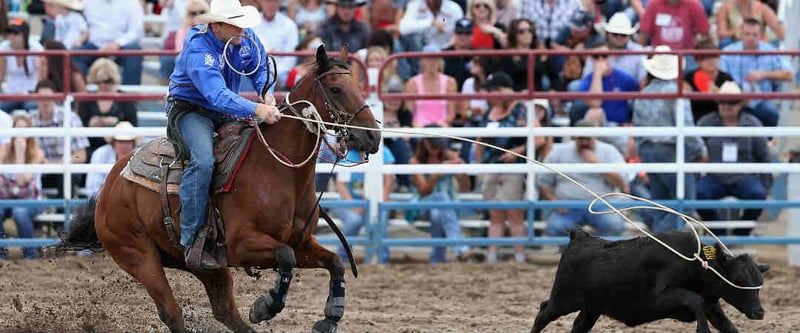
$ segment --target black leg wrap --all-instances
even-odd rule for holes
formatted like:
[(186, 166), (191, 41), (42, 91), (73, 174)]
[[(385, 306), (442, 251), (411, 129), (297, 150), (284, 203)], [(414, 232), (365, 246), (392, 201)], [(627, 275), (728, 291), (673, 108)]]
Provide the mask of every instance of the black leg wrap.
[(292, 272), (279, 272), (279, 277), (274, 288), (268, 292), (268, 294), (259, 297), (250, 309), (249, 318), (251, 322), (256, 323), (266, 320), (270, 320), (283, 310), (287, 293), (292, 279)]
[(345, 282), (342, 278), (341, 280), (332, 280), (330, 286), (329, 294), (324, 311), (325, 318), (337, 322), (341, 319), (344, 313), (345, 299)]

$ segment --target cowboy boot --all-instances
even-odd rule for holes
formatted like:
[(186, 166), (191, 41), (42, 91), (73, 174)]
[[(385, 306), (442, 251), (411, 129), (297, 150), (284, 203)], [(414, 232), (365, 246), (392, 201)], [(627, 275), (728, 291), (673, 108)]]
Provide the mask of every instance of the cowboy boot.
[(207, 234), (206, 230), (204, 229), (199, 232), (192, 245), (185, 249), (185, 259), (186, 265), (189, 270), (217, 270), (222, 268), (220, 264), (216, 260), (213, 254), (209, 253), (204, 247)]

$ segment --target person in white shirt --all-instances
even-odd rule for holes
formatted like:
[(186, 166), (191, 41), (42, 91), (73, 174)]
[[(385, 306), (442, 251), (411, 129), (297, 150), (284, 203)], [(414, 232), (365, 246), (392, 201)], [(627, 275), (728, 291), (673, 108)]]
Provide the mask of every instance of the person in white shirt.
[[(123, 134), (119, 134), (112, 137), (106, 138), (107, 144), (100, 147), (91, 154), (90, 164), (111, 164), (115, 163), (120, 159), (128, 155), (136, 148), (138, 140), (134, 135)], [(91, 172), (87, 173), (86, 186), (86, 191), (89, 196), (97, 195), (102, 187), (109, 172)], [(122, 121), (115, 126), (115, 130), (128, 130), (135, 127), (129, 122)]]
[[(0, 57), (0, 82), (2, 82), (2, 88), (0, 92), (6, 94), (26, 94), (34, 90), (38, 82), (38, 65), (37, 58), (40, 56), (26, 56), (6, 55)], [(29, 37), (30, 35), (30, 27), (25, 20), (18, 18), (9, 21), (5, 31), (6, 40), (0, 42), (0, 51), (43, 51), (43, 47), (37, 42), (32, 42)], [(19, 109), (31, 110), (36, 108), (36, 102), (31, 100), (24, 101), (18, 100), (13, 101), (0, 101), (0, 109), (10, 112)]]
[[(144, 36), (144, 14), (142, 6), (138, 0), (84, 0), (84, 15), (88, 24), (90, 33), (87, 41), (79, 49), (108, 51), (131, 50), (137, 50), (141, 49), (140, 43)], [(114, 59), (122, 68), (122, 85), (139, 85), (141, 80), (143, 56), (118, 56)], [(79, 56), (72, 59), (86, 76), (89, 67), (97, 57), (91, 56)]]
[(87, 39), (89, 34), (88, 25), (85, 18), (81, 15), (79, 11), (83, 10), (83, 3), (79, 0), (47, 0), (45, 1), (51, 3), (55, 6), (57, 14), (55, 18), (55, 39), (65, 45), (67, 49), (76, 49), (83, 45)]
[[(261, 24), (253, 29), (256, 35), (258, 36), (265, 48), (264, 52), (294, 52), (299, 42), (299, 36), (297, 24), (287, 16), (279, 11), (281, 4), (281, 0), (258, 0), (258, 7), (262, 13)], [(283, 86), (289, 72), (297, 63), (297, 57), (282, 56), (284, 57), (275, 57), (277, 68), (277, 72), (278, 80)]]

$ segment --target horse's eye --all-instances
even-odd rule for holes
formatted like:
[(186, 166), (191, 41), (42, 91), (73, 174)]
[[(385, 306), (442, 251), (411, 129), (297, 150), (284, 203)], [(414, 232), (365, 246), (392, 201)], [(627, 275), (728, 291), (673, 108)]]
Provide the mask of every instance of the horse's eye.
[(341, 88), (337, 87), (333, 87), (329, 90), (334, 94), (338, 94), (342, 93), (342, 92)]

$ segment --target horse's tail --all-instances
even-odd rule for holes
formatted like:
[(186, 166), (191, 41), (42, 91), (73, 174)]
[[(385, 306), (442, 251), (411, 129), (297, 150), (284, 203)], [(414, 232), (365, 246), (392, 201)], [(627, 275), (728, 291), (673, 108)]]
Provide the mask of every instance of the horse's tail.
[(95, 210), (97, 202), (97, 198), (93, 195), (84, 207), (75, 207), (73, 216), (68, 229), (60, 236), (61, 242), (55, 246), (56, 254), (61, 254), (68, 251), (77, 251), (84, 250), (99, 251), (103, 250), (103, 245), (99, 240), (95, 228)]

